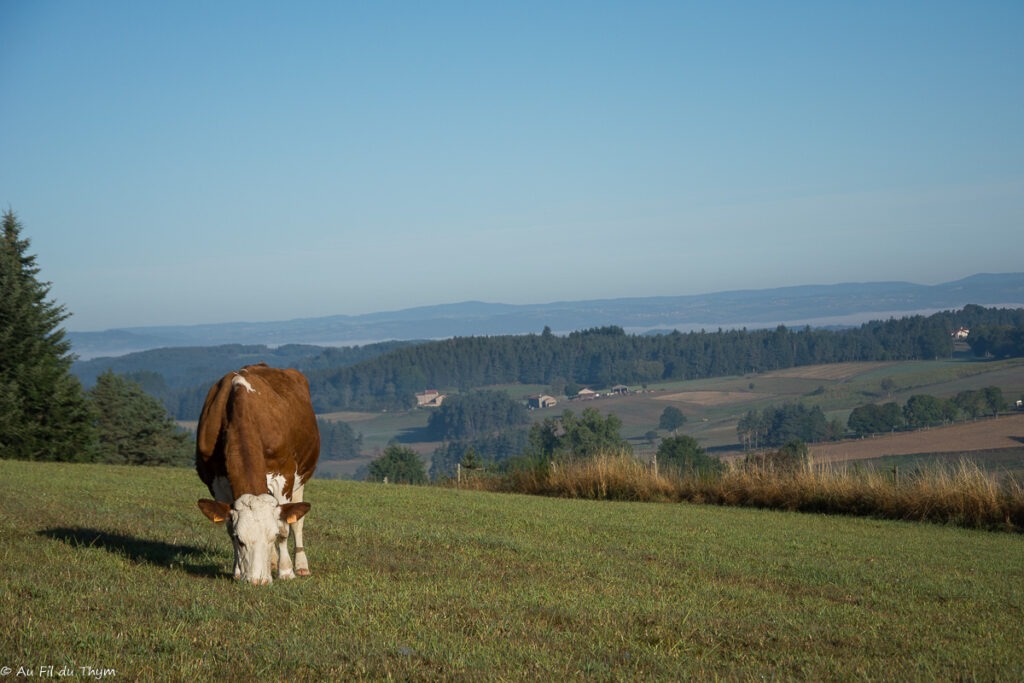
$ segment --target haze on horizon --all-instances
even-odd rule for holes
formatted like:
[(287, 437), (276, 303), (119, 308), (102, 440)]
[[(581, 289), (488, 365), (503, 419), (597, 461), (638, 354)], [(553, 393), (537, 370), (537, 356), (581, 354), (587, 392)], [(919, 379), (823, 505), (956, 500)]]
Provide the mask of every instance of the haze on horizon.
[(17, 213), (53, 298), (71, 311), (70, 330), (350, 315), (472, 300), (519, 304), (873, 281), (948, 282), (977, 273), (1019, 272), (1024, 194), (1024, 40), (1024, 2), (707, 3), (311, 3), (293, 7), (262, 2), (88, 3), (48, 1), (0, 4), (0, 205)]

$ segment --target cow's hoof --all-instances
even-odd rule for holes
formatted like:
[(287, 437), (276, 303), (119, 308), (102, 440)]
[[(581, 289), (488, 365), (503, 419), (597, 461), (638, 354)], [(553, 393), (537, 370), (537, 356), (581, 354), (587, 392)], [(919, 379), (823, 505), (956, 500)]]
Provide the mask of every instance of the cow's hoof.
[(311, 573), (309, 569), (298, 569), (295, 573), (299, 576), (309, 576)]

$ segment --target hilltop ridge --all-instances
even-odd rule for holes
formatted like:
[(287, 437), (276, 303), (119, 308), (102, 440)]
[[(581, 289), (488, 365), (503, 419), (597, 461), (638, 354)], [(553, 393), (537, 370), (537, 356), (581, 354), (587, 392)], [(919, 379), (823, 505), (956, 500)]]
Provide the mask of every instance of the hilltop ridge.
[(878, 319), (959, 308), (967, 304), (1024, 307), (1024, 273), (979, 274), (934, 286), (904, 282), (872, 282), (795, 286), (755, 290), (739, 290), (693, 295), (618, 298), (519, 305), (468, 301), (357, 315), (336, 315), (279, 321), (131, 327), (94, 332), (69, 331), (74, 352), (84, 359), (166, 347), (209, 346), (232, 343), (277, 345), (290, 344), (312, 344), (324, 346), (349, 346), (387, 340), (439, 339), (460, 336), (538, 333), (546, 327), (557, 333), (614, 324), (632, 333), (677, 329), (684, 331), (721, 328), (763, 328), (777, 325), (848, 326)]

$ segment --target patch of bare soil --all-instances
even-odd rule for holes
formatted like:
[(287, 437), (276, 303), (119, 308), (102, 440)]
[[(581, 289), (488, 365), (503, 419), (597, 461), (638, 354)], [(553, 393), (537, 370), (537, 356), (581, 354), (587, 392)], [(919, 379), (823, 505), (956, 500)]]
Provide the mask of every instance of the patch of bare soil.
[(971, 422), (903, 433), (830, 443), (811, 445), (810, 450), (815, 463), (849, 461), (893, 455), (905, 455), (935, 453), (950, 453), (1009, 448), (1019, 448), (1024, 446), (1024, 414), (1016, 414), (995, 418), (986, 418)]

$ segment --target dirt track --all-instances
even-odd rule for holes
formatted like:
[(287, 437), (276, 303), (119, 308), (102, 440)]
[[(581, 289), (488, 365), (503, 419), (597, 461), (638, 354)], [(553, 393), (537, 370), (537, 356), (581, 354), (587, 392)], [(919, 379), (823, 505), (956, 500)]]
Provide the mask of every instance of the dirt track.
[(922, 453), (942, 453), (1024, 447), (1024, 413), (995, 418), (981, 419), (971, 422), (904, 433), (831, 443), (812, 445), (810, 449), (815, 463), (844, 461), (879, 457), (889, 455), (904, 455)]

